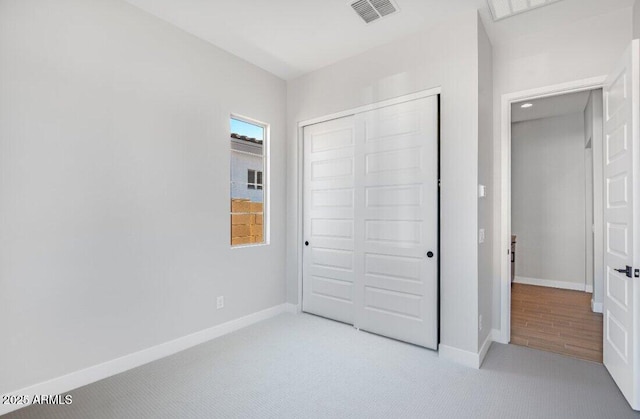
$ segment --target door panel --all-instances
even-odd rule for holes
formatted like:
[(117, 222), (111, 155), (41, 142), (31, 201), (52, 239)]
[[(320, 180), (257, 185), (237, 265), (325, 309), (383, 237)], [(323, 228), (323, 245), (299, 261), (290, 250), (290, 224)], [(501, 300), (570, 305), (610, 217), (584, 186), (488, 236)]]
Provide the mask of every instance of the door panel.
[(603, 359), (605, 365), (627, 399), (634, 409), (640, 409), (640, 372), (638, 362), (639, 346), (636, 342), (638, 338), (640, 291), (636, 280), (618, 271), (628, 266), (638, 267), (640, 260), (638, 256), (640, 235), (638, 231), (639, 221), (638, 204), (634, 197), (638, 196), (640, 162), (638, 158), (640, 133), (638, 123), (640, 114), (639, 65), (640, 44), (635, 40), (604, 87), (605, 124), (604, 165), (605, 187), (604, 219), (605, 225), (605, 271), (604, 320), (604, 342)]
[(358, 325), (361, 329), (431, 348), (437, 348), (437, 259), (425, 256), (428, 251), (437, 252), (438, 171), (437, 114), (437, 99), (433, 97), (368, 112), (357, 116), (362, 122), (364, 142), (361, 152), (365, 164), (356, 175), (362, 182), (362, 204), (356, 220), (364, 234), (356, 236), (357, 257), (363, 259), (363, 299), (356, 302)]
[(354, 148), (355, 134), (353, 116), (304, 128), (304, 222), (305, 238), (310, 244), (304, 248), (303, 261), (303, 311), (353, 324), (354, 320), (354, 202)]

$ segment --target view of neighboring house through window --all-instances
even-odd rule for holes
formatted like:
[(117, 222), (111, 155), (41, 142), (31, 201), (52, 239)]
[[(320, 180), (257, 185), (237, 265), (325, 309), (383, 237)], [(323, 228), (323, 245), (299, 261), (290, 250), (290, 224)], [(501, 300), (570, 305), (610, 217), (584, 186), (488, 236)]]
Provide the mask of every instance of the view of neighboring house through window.
[(249, 168), (247, 177), (248, 187), (250, 189), (259, 189), (259, 190), (263, 189), (262, 180), (262, 171), (258, 171), (250, 169)]
[(266, 155), (265, 150), (265, 143), (267, 136), (267, 126), (245, 120), (237, 117), (232, 117), (230, 141), (231, 147), (231, 177), (231, 229), (230, 240), (232, 246), (258, 244), (265, 243), (265, 191), (264, 176)]

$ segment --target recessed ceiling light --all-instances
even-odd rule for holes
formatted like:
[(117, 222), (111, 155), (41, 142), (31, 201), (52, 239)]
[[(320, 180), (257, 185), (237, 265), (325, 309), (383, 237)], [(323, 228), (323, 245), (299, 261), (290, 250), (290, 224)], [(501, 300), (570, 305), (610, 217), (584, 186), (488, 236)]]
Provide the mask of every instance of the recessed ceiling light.
[(487, 0), (493, 17), (495, 22), (505, 18), (532, 10), (533, 9), (548, 5), (559, 1), (561, 0)]
[(533, 107), (533, 104), (531, 103), (526, 103), (522, 105), (521, 104), (521, 108), (525, 109)]

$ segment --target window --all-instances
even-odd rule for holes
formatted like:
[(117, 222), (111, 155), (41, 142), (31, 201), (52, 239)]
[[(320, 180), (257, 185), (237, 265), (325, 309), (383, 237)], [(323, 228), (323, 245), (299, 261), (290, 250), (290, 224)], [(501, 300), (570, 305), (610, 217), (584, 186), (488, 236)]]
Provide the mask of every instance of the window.
[(247, 185), (248, 189), (256, 189), (261, 190), (263, 189), (262, 178), (262, 171), (259, 171), (248, 169), (247, 174), (248, 172), (247, 179)]
[(249, 119), (232, 116), (230, 122), (230, 155), (230, 172), (231, 212), (230, 241), (232, 246), (260, 244), (266, 243), (266, 226), (265, 219), (267, 199), (265, 177), (267, 162), (268, 125), (256, 122)]

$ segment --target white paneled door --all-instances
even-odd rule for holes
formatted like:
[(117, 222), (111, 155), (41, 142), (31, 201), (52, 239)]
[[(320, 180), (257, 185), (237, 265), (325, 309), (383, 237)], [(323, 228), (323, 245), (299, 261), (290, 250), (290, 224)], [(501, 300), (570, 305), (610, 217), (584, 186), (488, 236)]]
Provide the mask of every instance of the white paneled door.
[(304, 311), (348, 323), (353, 324), (355, 316), (354, 302), (355, 262), (354, 214), (355, 177), (354, 166), (355, 132), (354, 117), (347, 117), (304, 128), (304, 217), (305, 249), (303, 257), (303, 307)]
[[(304, 209), (305, 239), (303, 278), (303, 311), (353, 324), (357, 328), (437, 350), (438, 294), (437, 270), (438, 222), (438, 106), (436, 96), (390, 106), (340, 119), (305, 127), (304, 133), (305, 167)], [(318, 167), (327, 167), (327, 171), (318, 171)]]
[(640, 347), (639, 343), (640, 311), (640, 282), (638, 268), (640, 268), (640, 109), (640, 42), (635, 40), (614, 72), (609, 78), (604, 88), (605, 132), (604, 157), (605, 177), (605, 253), (604, 340), (603, 357), (605, 365), (630, 404), (636, 410), (640, 409)]

